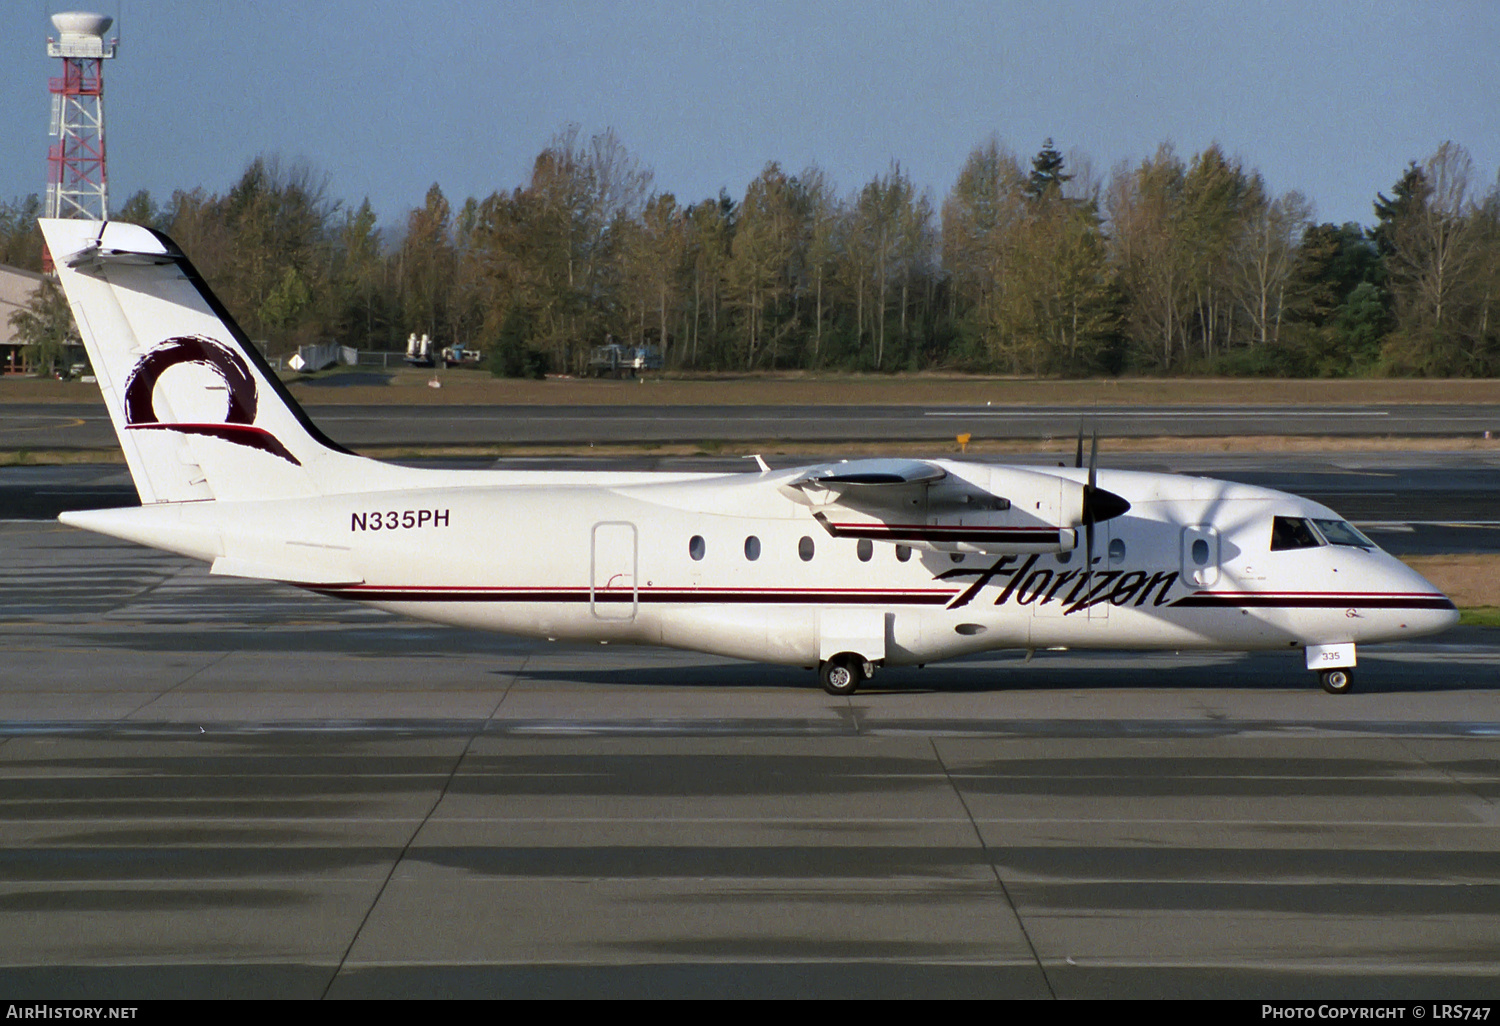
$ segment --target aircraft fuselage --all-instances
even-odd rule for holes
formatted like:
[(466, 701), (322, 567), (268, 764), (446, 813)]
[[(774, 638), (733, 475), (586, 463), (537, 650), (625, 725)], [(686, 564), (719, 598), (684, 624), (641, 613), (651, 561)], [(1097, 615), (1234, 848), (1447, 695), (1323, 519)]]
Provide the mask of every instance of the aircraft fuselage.
[[(1130, 501), (1129, 513), (1098, 525), (1093, 567), (1085, 568), (1082, 545), (1051, 552), (946, 551), (832, 535), (828, 526), (778, 488), (788, 472), (722, 475), (613, 475), (610, 484), (558, 484), (554, 477), (434, 471), (434, 486), (268, 502), (173, 504), (173, 523), (122, 534), (74, 513), (69, 521), (213, 561), (217, 572), (236, 573), (239, 551), (261, 561), (258, 574), (421, 619), (541, 638), (665, 645), (766, 662), (814, 666), (838, 652), (853, 651), (884, 665), (919, 664), (996, 648), (1279, 649), (1412, 638), (1444, 629), (1457, 620), (1451, 603), (1405, 565), (1378, 548), (1328, 544), (1273, 552), (1271, 536), (1275, 517), (1338, 520), (1322, 505), (1285, 493), (1208, 479), (1146, 473), (1100, 472), (1099, 484)], [(951, 476), (985, 479), (989, 466), (944, 461)], [(1065, 480), (1081, 472), (1051, 469)], [(145, 506), (140, 523), (157, 514)]]

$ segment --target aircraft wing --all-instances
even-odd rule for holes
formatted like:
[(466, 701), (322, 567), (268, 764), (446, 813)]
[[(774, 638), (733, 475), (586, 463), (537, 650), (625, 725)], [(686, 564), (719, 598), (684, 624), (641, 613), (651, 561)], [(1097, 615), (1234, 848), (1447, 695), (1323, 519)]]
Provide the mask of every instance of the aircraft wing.
[(985, 471), (983, 479), (967, 480), (955, 477), (939, 464), (919, 460), (867, 459), (816, 467), (799, 474), (783, 487), (786, 495), (812, 508), (814, 517), (831, 536), (903, 544), (915, 548), (947, 552), (1017, 553), (1067, 551), (1077, 542), (1072, 525), (1062, 523), (1062, 492), (1068, 485), (1056, 476), (1024, 471)]
[(794, 500), (813, 506), (845, 505), (855, 508), (901, 508), (925, 497), (929, 486), (946, 478), (948, 472), (941, 467), (925, 461), (897, 459), (867, 459), (850, 461), (812, 468), (785, 485)]

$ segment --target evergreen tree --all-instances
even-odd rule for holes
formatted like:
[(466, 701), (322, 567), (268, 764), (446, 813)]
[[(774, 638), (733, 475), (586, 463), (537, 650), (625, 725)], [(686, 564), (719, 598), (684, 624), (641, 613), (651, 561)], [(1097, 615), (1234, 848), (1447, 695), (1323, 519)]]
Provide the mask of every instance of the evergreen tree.
[(1377, 193), (1374, 209), (1378, 223), (1370, 234), (1383, 258), (1389, 258), (1397, 250), (1396, 235), (1401, 224), (1411, 219), (1425, 206), (1432, 191), (1424, 171), (1416, 161), (1412, 161), (1394, 187), (1392, 196), (1388, 198), (1382, 193)]
[(545, 355), (530, 346), (533, 330), (531, 316), (517, 304), (507, 311), (498, 334), (489, 347), (487, 365), (493, 375), (499, 377), (544, 379), (546, 363)]
[(1032, 170), (1028, 176), (1024, 191), (1029, 198), (1036, 199), (1061, 194), (1062, 185), (1073, 179), (1073, 175), (1063, 173), (1064, 157), (1054, 146), (1052, 138), (1048, 136), (1042, 149), (1031, 161)]
[(113, 219), (152, 228), (161, 228), (162, 213), (148, 191), (142, 188), (130, 196), (119, 210), (112, 215)]

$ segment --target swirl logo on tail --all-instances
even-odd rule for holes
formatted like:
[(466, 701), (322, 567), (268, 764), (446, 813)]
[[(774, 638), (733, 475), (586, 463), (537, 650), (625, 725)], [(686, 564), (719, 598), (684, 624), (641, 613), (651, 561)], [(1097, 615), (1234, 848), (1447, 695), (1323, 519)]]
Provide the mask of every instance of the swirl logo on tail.
[[(124, 392), (124, 410), (127, 427), (131, 429), (152, 429), (204, 435), (263, 451), (300, 466), (300, 462), (273, 434), (254, 425), (258, 401), (256, 385), (244, 360), (236, 353), (221, 343), (202, 336), (181, 336), (164, 340), (150, 351), (134, 368), (127, 379)], [(223, 380), (228, 396), (228, 406), (222, 423), (192, 423), (162, 422), (154, 409), (154, 389), (161, 375), (170, 368), (185, 362), (207, 367)]]

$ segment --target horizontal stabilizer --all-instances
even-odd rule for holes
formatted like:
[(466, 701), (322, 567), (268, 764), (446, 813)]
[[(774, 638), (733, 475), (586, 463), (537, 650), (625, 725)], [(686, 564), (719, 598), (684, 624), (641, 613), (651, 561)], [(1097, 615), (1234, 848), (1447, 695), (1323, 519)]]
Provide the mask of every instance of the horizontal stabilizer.
[(93, 269), (108, 263), (112, 264), (136, 266), (155, 266), (175, 263), (178, 258), (170, 254), (159, 252), (155, 253), (113, 248), (106, 249), (97, 245), (93, 245), (77, 252), (67, 259), (67, 267)]
[(363, 583), (363, 577), (353, 569), (352, 555), (348, 547), (266, 536), (254, 528), (236, 529), (220, 503), (169, 503), (127, 508), (65, 512), (58, 517), (64, 524), (210, 562), (212, 574), (312, 585), (346, 585)]
[(199, 503), (176, 503), (145, 506), (62, 512), (57, 519), (63, 524), (131, 542), (176, 553), (196, 559), (211, 560), (222, 552), (223, 540), (217, 526), (206, 519), (190, 515), (198, 512)]
[[(118, 223), (96, 223), (92, 226), (85, 224), (67, 236), (55, 235), (56, 247), (53, 252), (54, 260), (74, 269), (96, 270), (105, 263), (142, 266), (164, 265), (176, 262), (182, 255), (178, 250), (165, 244), (160, 236), (140, 226)], [(54, 233), (48, 236), (49, 244), (54, 242)], [(105, 242), (106, 233), (110, 241)]]

